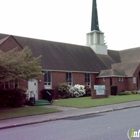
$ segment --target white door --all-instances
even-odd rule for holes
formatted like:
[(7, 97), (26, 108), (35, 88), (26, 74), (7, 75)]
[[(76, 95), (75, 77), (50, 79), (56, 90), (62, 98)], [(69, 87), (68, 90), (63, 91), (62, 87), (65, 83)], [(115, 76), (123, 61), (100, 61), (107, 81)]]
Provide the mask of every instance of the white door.
[[(28, 81), (28, 88), (29, 94), (29, 98), (34, 96), (35, 94), (35, 99), (38, 99), (38, 81), (36, 79), (32, 79)], [(33, 94), (32, 95), (32, 93), (33, 93)]]

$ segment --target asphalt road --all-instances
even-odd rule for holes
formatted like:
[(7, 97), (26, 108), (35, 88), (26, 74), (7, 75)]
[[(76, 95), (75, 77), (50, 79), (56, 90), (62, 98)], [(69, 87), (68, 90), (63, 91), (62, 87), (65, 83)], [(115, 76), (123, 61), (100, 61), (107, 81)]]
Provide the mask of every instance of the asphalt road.
[[(127, 134), (128, 130), (134, 128), (135, 132), (136, 131), (140, 129), (140, 108), (134, 108), (130, 109), (116, 111), (97, 114), (88, 115), (77, 117), (71, 118), (43, 123), (18, 127), (0, 130), (0, 140), (128, 140)], [(140, 139), (140, 138), (134, 138), (136, 139)]]

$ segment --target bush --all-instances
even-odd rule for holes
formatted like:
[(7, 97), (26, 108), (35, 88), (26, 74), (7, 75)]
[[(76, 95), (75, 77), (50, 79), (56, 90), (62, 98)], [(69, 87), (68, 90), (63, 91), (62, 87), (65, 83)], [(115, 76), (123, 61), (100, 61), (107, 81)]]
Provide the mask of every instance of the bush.
[(86, 95), (86, 90), (84, 85), (80, 85), (78, 84), (74, 86), (72, 86), (69, 90), (70, 94), (71, 92), (71, 97), (81, 97), (85, 95)]
[(81, 85), (77, 84), (71, 87), (69, 87), (67, 83), (60, 83), (62, 84), (58, 84), (57, 87), (59, 91), (59, 97), (62, 98), (78, 97), (86, 96), (90, 96), (91, 94), (91, 88), (88, 86)]
[(123, 92), (127, 95), (131, 95), (133, 93), (130, 91), (125, 91)]
[(85, 86), (86, 97), (87, 96), (91, 96), (91, 88), (89, 86)]
[(127, 95), (138, 94), (138, 91), (136, 90), (132, 90), (134, 91), (124, 91), (118, 94), (119, 95)]
[(133, 94), (138, 94), (138, 91), (137, 90), (133, 90), (132, 93)]
[(6, 108), (13, 107), (11, 108), (16, 107), (20, 107), (24, 106), (26, 101), (27, 95), (26, 95), (24, 90), (22, 89), (17, 88), (19, 89), (15, 89), (1, 90), (0, 93), (0, 108)]
[(58, 84), (57, 87), (59, 91), (59, 97), (62, 98), (69, 98), (70, 96), (69, 87), (67, 83), (60, 83), (62, 84)]

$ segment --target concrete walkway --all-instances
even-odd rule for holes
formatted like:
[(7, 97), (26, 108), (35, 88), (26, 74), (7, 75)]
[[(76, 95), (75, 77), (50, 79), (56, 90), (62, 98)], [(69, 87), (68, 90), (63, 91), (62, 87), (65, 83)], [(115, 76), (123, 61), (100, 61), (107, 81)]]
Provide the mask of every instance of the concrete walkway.
[(83, 115), (99, 113), (107, 112), (112, 111), (120, 110), (129, 108), (140, 107), (140, 101), (136, 101), (134, 102), (130, 102), (118, 104), (108, 105), (104, 106), (94, 107), (82, 109), (67, 107), (56, 106), (52, 105), (48, 106), (44, 106), (44, 107), (55, 108), (62, 110), (64, 112), (60, 112), (48, 114), (39, 115), (23, 117), (11, 119), (0, 120), (0, 129), (4, 129), (14, 127), (26, 125), (38, 123), (44, 122), (57, 120), (66, 118), (71, 117)]

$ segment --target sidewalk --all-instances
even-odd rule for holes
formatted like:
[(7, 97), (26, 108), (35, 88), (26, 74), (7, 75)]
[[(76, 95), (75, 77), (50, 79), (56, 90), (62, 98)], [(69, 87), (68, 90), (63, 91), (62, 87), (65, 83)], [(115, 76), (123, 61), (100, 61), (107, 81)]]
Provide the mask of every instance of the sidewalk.
[(140, 107), (140, 101), (136, 101), (134, 102), (129, 102), (125, 103), (117, 104), (102, 106), (88, 108), (82, 109), (67, 107), (54, 106), (52, 105), (48, 106), (44, 106), (44, 107), (55, 108), (62, 110), (64, 112), (60, 112), (48, 114), (39, 115), (31, 116), (16, 118), (12, 119), (0, 120), (0, 129), (4, 129), (14, 127), (26, 125), (38, 123), (50, 121), (62, 119), (70, 117), (78, 116), (82, 115), (93, 114), (106, 112), (120, 110), (129, 108)]

